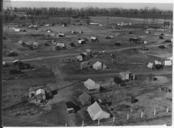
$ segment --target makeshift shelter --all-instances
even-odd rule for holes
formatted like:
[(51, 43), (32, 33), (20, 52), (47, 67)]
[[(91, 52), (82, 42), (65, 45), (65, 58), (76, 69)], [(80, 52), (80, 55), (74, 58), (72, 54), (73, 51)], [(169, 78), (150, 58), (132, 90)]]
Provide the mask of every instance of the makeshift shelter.
[(102, 110), (102, 109), (97, 102), (95, 102), (87, 108), (87, 112), (88, 112), (92, 120), (98, 120), (110, 118), (110, 113), (107, 112)]
[(84, 82), (84, 86), (89, 90), (99, 90), (100, 89), (100, 85), (91, 79), (89, 79)]
[(85, 92), (82, 94), (81, 94), (78, 98), (82, 105), (87, 105), (91, 104), (91, 96)]
[(105, 70), (106, 69), (106, 65), (101, 62), (98, 61), (96, 62), (92, 65), (93, 69), (98, 70)]
[(156, 65), (162, 65), (162, 62), (161, 62), (157, 60), (155, 60), (154, 63)]
[(145, 40), (144, 43), (145, 45), (149, 43)]
[(64, 37), (65, 35), (65, 34), (60, 32), (59, 34), (58, 32), (58, 37)]
[(78, 42), (80, 44), (86, 44), (86, 41), (83, 39), (79, 39)]
[(31, 99), (30, 102), (38, 104), (41, 103), (46, 100), (46, 91), (44, 89), (40, 88), (39, 88), (35, 90), (34, 89), (30, 89), (29, 92), (29, 98)]
[(39, 47), (39, 43), (37, 42), (33, 42), (32, 45), (33, 48), (38, 48)]
[(152, 69), (154, 64), (151, 62), (150, 61), (147, 65), (147, 69), (148, 68)]
[(66, 101), (67, 112), (69, 113), (73, 113), (78, 111), (79, 109), (80, 111), (80, 107), (73, 103), (74, 102), (69, 101), (67, 103)]
[(12, 29), (16, 32), (20, 32), (21, 31), (20, 28), (14, 28)]
[(23, 45), (24, 45), (24, 41), (20, 40), (19, 39), (18, 44)]
[(135, 78), (135, 74), (130, 73), (132, 72), (127, 71), (125, 72), (121, 72), (119, 73), (121, 80), (125, 81), (130, 80), (134, 80)]
[(108, 35), (104, 38), (107, 39), (113, 39), (115, 37), (112, 35)]
[(172, 66), (172, 61), (170, 60), (164, 60), (164, 66)]
[(81, 71), (83, 69), (89, 68), (91, 66), (89, 62), (87, 61), (83, 62), (80, 63), (80, 67)]
[(91, 36), (90, 39), (92, 41), (98, 41), (98, 38), (94, 36)]
[(77, 60), (81, 62), (82, 60), (83, 62), (83, 56), (82, 55), (78, 55), (76, 58)]

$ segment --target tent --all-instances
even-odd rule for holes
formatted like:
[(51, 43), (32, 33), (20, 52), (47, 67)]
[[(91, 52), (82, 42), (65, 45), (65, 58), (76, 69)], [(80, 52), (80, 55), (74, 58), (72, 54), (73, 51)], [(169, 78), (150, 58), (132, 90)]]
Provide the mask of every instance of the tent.
[(147, 68), (151, 68), (152, 69), (153, 68), (153, 64), (154, 63), (150, 62), (147, 64)]
[(94, 63), (92, 67), (93, 67), (93, 69), (97, 70), (101, 70), (102, 68), (102, 70), (106, 69), (106, 65), (101, 62), (98, 61)]
[(80, 98), (78, 98), (82, 105), (86, 105), (91, 104), (91, 96), (85, 92), (78, 97)]
[(82, 60), (83, 62), (83, 58), (82, 55), (78, 55), (76, 58), (77, 60), (81, 62)]
[(90, 67), (90, 63), (87, 61), (83, 61), (85, 62), (81, 62), (80, 65), (80, 69), (83, 70), (81, 69), (85, 69), (89, 67)]
[(85, 44), (87, 42), (83, 39), (79, 39), (78, 42), (80, 44)]
[(164, 66), (172, 66), (172, 61), (170, 60), (165, 60), (164, 62)]
[(99, 90), (100, 89), (100, 85), (96, 83), (94, 83), (96, 82), (91, 79), (89, 79), (84, 82), (84, 86), (89, 90), (95, 90), (95, 89)]
[(97, 102), (95, 102), (87, 108), (87, 112), (88, 112), (92, 120), (97, 120), (106, 119), (110, 117), (110, 114), (109, 113), (102, 110), (102, 109)]
[(126, 71), (128, 72), (120, 72), (119, 74), (122, 80), (129, 80), (130, 72)]

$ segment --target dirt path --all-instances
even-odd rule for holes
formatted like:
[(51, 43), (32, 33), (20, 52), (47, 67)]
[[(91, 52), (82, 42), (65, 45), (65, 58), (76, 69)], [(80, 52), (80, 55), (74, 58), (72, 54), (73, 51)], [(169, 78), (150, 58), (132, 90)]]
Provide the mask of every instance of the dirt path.
[[(76, 74), (69, 76), (68, 76), (64, 79), (69, 80), (73, 80), (78, 79), (79, 80), (89, 78), (104, 77), (111, 77), (116, 76), (120, 73), (116, 72), (110, 72), (108, 73), (100, 73), (86, 74), (78, 74), (74, 75)], [(172, 71), (155, 71), (151, 72), (133, 72), (137, 75), (168, 75), (172, 74)]]
[[(57, 55), (51, 56), (39, 57), (28, 59), (21, 59), (21, 61), (27, 62), (34, 61), (38, 61), (48, 59), (58, 58), (62, 58), (66, 57), (75, 56), (79, 54), (80, 53), (75, 53), (71, 54), (73, 53), (69, 54)], [(108, 53), (115, 52), (119, 52), (127, 50), (140, 48), (143, 46), (136, 46), (134, 47), (129, 47), (117, 49), (107, 50), (104, 52)], [(161, 44), (160, 43), (158, 44), (147, 45), (146, 47), (148, 47), (148, 48), (160, 46)], [(11, 62), (15, 60), (7, 60), (6, 62), (10, 63)], [(6, 58), (2, 59), (5, 60), (6, 60)], [(164, 44), (167, 45), (169, 44)]]

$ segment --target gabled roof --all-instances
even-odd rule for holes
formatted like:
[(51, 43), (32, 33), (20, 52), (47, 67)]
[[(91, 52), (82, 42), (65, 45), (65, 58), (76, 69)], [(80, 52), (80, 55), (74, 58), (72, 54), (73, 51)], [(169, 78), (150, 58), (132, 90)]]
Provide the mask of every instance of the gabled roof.
[(94, 120), (98, 120), (108, 118), (110, 117), (110, 114), (102, 110), (102, 109), (97, 102), (95, 102), (87, 108), (87, 110), (89, 114), (93, 121)]
[(84, 105), (90, 103), (91, 97), (90, 95), (85, 92), (78, 97), (80, 98), (78, 98), (82, 105)]
[(85, 81), (84, 84), (85, 87), (90, 90), (95, 89), (99, 89), (100, 87), (100, 85), (96, 83), (94, 83), (96, 82), (91, 79), (89, 79)]

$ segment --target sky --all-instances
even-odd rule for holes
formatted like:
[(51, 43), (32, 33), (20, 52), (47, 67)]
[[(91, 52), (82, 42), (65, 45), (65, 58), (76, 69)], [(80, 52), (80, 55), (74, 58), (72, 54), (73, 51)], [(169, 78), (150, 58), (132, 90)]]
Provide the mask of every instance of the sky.
[[(147, 1), (141, 0), (11, 0), (11, 4), (9, 4), (13, 7), (38, 7), (36, 8), (43, 7), (62, 7), (83, 8), (90, 7), (107, 8), (125, 8), (130, 9), (130, 8), (134, 9), (139, 9), (147, 7), (150, 8), (157, 8), (163, 10), (173, 10), (172, 2), (174, 1), (170, 0), (158, 0), (158, 3), (151, 2), (153, 1), (151, 0), (145, 0)], [(8, 2), (5, 2), (10, 0), (4, 0), (4, 7), (9, 6)], [(145, 2), (147, 3), (144, 3)]]

